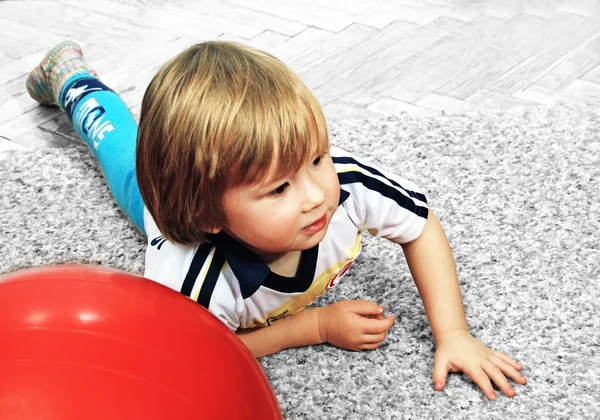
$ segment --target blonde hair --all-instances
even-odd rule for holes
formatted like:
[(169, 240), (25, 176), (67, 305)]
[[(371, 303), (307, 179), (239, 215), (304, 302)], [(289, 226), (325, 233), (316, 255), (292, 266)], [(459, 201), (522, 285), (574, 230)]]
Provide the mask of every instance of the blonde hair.
[(231, 187), (259, 182), (265, 178), (273, 161), (277, 162), (274, 176), (295, 172), (316, 151), (326, 151), (328, 147), (327, 127), (321, 106), (307, 87), (288, 67), (270, 54), (237, 43), (217, 41), (194, 45), (167, 62), (154, 77), (144, 95), (141, 112), (136, 155), (137, 180), (143, 200), (162, 234), (172, 242), (188, 245), (198, 244), (206, 240), (206, 233), (228, 223), (221, 204), (224, 191)]

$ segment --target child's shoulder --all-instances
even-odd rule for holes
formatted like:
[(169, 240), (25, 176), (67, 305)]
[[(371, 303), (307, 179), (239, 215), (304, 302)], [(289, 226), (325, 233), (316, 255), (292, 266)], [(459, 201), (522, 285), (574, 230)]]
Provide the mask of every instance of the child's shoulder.
[(338, 174), (349, 172), (358, 172), (367, 174), (371, 172), (379, 173), (378, 170), (372, 162), (352, 152), (350, 152), (338, 146), (331, 145), (330, 152), (334, 165)]

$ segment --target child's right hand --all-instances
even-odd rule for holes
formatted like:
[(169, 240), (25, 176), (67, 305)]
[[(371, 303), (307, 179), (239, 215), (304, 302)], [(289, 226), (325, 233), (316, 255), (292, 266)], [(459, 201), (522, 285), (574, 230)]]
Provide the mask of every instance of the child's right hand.
[(372, 302), (363, 300), (345, 300), (320, 308), (319, 315), (319, 331), (322, 342), (327, 342), (341, 348), (356, 351), (368, 349), (374, 349), (380, 346), (385, 337), (387, 332), (392, 326), (395, 320), (394, 315), (386, 318), (382, 315), (383, 309)]

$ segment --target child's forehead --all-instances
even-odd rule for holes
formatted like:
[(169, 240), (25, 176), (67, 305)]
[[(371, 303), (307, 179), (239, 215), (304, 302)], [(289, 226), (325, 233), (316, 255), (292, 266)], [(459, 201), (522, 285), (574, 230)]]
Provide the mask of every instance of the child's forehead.
[(326, 149), (319, 141), (314, 141), (307, 153), (295, 153), (295, 152), (283, 154), (279, 153), (278, 146), (273, 151), (272, 159), (267, 164), (259, 165), (250, 168), (246, 177), (247, 185), (251, 188), (260, 188), (275, 183), (279, 180), (295, 173), (304, 164), (308, 161), (312, 160), (314, 156), (328, 151), (328, 144)]
[(259, 187), (270, 184), (287, 175), (291, 174), (296, 168), (292, 169), (285, 168), (287, 165), (282, 165), (282, 159), (275, 153), (268, 165), (255, 166), (249, 173), (255, 175), (251, 177), (249, 184), (250, 187)]

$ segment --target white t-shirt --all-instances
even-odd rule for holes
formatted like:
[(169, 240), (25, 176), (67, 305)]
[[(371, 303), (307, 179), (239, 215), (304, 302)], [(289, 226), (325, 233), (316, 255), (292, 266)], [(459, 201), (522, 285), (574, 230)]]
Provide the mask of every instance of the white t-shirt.
[(325, 236), (321, 243), (311, 249), (303, 251), (296, 277), (283, 277), (273, 272), (253, 253), (244, 246), (224, 233), (209, 236), (210, 241), (194, 247), (177, 245), (165, 240), (148, 211), (144, 209), (144, 222), (148, 240), (145, 277), (158, 282), (184, 294), (202, 305), (221, 320), (233, 331), (260, 326), (269, 326), (273, 322), (299, 312), (336, 284), (360, 253), (360, 231), (367, 230), (374, 236), (383, 237), (398, 243), (407, 243), (417, 238), (425, 227), (428, 211), (426, 199), (417, 185), (332, 145), (331, 153), (340, 183), (340, 204), (333, 216)]

